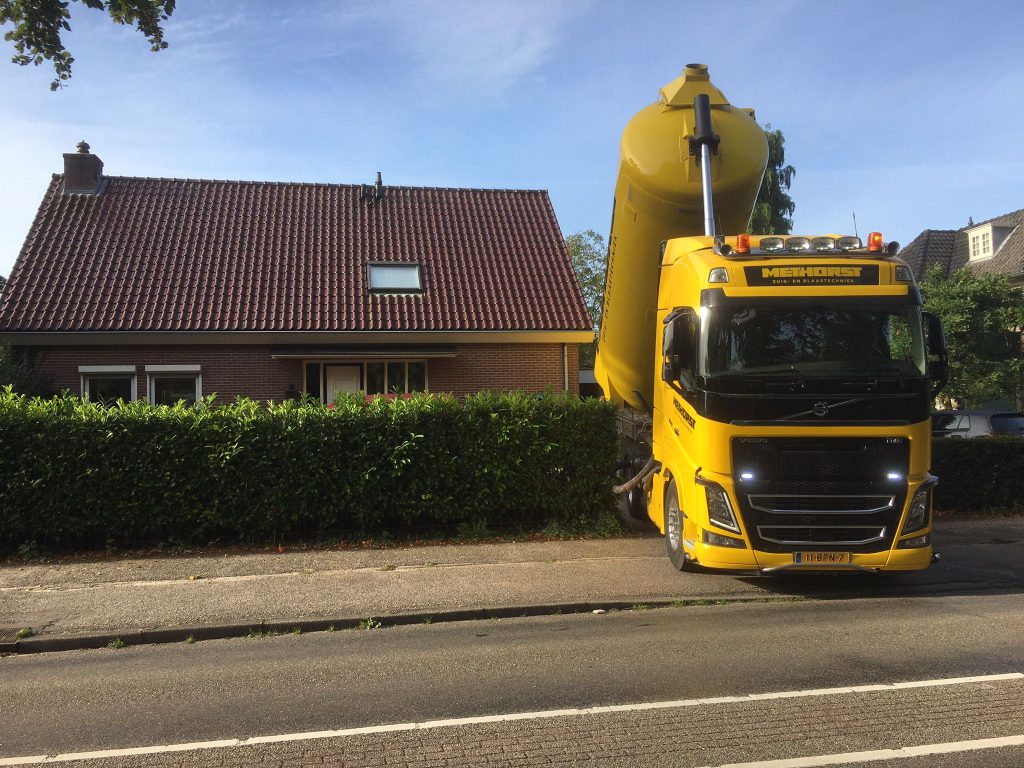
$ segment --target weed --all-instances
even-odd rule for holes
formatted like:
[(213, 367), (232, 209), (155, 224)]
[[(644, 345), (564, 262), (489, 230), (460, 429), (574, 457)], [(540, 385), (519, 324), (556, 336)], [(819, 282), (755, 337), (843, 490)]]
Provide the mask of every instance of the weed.
[(691, 601), (679, 599), (671, 601), (671, 607), (678, 608), (688, 607), (691, 603)]
[(432, 617), (430, 616), (427, 616), (423, 617), (422, 622), (424, 624), (431, 624), (432, 622)]
[(272, 629), (266, 631), (262, 631), (251, 629), (247, 635), (248, 638), (254, 638), (275, 637), (281, 634), (278, 630)]
[(394, 571), (396, 568), (396, 566), (392, 564), (385, 564), (378, 569), (381, 571)]
[(358, 622), (358, 628), (362, 630), (371, 630), (381, 628), (382, 624), (378, 621), (371, 617)]
[(120, 649), (125, 647), (125, 642), (120, 638), (116, 638), (110, 642), (107, 647), (111, 649)]
[(632, 606), (632, 610), (639, 611), (647, 610), (651, 607), (647, 604), (643, 603), (637, 603)]
[(303, 632), (302, 631), (301, 627), (296, 626), (291, 630), (291, 634), (295, 635), (299, 635)]
[(336, 628), (334, 624), (330, 624), (327, 628), (326, 631), (331, 632), (335, 632)]
[(185, 638), (184, 642), (187, 644), (192, 644), (196, 641), (193, 635), (190, 635)]
[(25, 627), (18, 630), (16, 634), (16, 639), (25, 639), (30, 637), (34, 635), (34, 630), (30, 627)]

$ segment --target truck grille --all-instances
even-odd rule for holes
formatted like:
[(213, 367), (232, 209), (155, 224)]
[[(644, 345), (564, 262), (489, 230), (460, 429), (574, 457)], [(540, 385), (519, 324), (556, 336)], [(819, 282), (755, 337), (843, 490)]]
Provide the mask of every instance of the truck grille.
[(732, 445), (734, 477), (740, 512), (756, 548), (762, 551), (787, 552), (809, 547), (857, 552), (881, 551), (890, 547), (906, 495), (906, 475), (909, 468), (909, 442), (904, 438), (733, 438)]

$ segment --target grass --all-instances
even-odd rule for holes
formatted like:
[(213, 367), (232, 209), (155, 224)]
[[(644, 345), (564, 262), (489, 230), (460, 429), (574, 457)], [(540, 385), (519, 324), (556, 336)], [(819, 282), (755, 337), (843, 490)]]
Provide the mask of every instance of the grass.
[(370, 630), (382, 628), (382, 623), (371, 617), (358, 621), (358, 629), (363, 630)]
[(29, 627), (25, 627), (18, 630), (16, 634), (16, 639), (25, 639), (33, 636), (34, 632), (33, 628)]
[(121, 638), (116, 638), (107, 645), (107, 648), (114, 649), (120, 649), (125, 647), (126, 645)]
[(195, 643), (195, 639), (193, 635), (189, 635), (185, 638), (184, 642), (187, 644), (191, 644)]

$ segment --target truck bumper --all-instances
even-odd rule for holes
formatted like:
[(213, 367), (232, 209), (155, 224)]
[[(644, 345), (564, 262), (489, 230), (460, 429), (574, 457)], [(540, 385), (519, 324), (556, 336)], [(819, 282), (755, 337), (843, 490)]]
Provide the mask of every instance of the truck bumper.
[(851, 553), (847, 564), (827, 565), (796, 562), (794, 553), (769, 553), (747, 549), (742, 550), (712, 546), (696, 542), (691, 556), (700, 566), (710, 569), (737, 571), (754, 571), (765, 574), (778, 573), (811, 572), (819, 573), (825, 571), (835, 572), (852, 571), (871, 572), (912, 571), (927, 568), (932, 561), (932, 546), (909, 549), (895, 549), (871, 553)]

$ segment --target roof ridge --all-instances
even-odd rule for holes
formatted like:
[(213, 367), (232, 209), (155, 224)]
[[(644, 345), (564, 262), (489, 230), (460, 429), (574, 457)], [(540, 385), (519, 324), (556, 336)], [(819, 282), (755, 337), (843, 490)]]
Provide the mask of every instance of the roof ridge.
[[(103, 178), (110, 180), (173, 182), (255, 185), (264, 186), (317, 187), (353, 188), (372, 187), (374, 182), (354, 183), (302, 181), (289, 181), (203, 178), (147, 176), (112, 175), (104, 174)], [(401, 185), (383, 184), (385, 188), (392, 190), (407, 190), (469, 192), (541, 193), (549, 195), (549, 189), (543, 188), (460, 187)], [(62, 173), (52, 173), (52, 179), (63, 179)]]
[(1024, 214), (1024, 208), (991, 217), (990, 218), (958, 229), (957, 231), (964, 231), (988, 224), (998, 219)]

